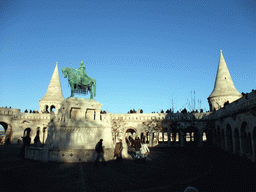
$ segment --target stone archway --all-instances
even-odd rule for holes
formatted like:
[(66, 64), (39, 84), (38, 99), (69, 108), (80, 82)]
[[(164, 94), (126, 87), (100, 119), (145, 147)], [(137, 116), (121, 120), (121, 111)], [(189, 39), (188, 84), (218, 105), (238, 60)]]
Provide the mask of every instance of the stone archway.
[(7, 133), (8, 128), (8, 124), (4, 122), (0, 122), (1, 127), (2, 126), (4, 130), (4, 134), (1, 136), (0, 137), (0, 144), (10, 144), (11, 143), (10, 138), (12, 137), (8, 136), (8, 131)]
[(49, 112), (49, 107), (50, 106), (46, 105), (44, 107), (44, 112), (50, 113)]
[(53, 105), (51, 105), (50, 108), (50, 112), (54, 112), (55, 114), (55, 108), (57, 108)]
[(128, 138), (131, 137), (132, 137), (134, 140), (136, 136), (138, 136), (137, 133), (138, 135), (138, 131), (136, 129), (132, 128), (129, 128), (125, 130), (124, 135), (124, 136)]
[(197, 131), (196, 127), (189, 127), (185, 129), (186, 142), (186, 146), (192, 146), (194, 147), (198, 146), (199, 136), (198, 129)]

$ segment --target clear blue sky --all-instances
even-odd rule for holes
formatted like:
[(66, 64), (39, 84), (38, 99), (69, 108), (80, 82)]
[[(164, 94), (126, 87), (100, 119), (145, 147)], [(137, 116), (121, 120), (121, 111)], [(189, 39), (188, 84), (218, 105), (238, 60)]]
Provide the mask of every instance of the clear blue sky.
[(187, 106), (187, 100), (191, 98), (191, 91), (195, 91), (196, 100), (201, 99), (201, 108), (209, 110), (207, 98), (213, 90), (221, 48), (235, 86), (239, 92), (249, 92), (256, 87), (255, 79), (256, 75), (256, 0), (213, 0), (74, 0), (35, 0), (0, 0), (0, 55), (0, 106), (6, 106), (20, 109), (23, 113), (25, 109), (39, 110), (39, 101), (46, 93), (56, 62), (58, 62), (62, 90), (65, 98), (70, 97), (70, 89), (67, 79), (63, 78), (60, 68), (69, 67), (70, 60), (74, 68), (78, 68), (81, 60), (85, 61), (86, 73), (97, 81), (97, 95), (95, 99), (103, 105), (101, 109), (114, 113), (126, 113), (131, 109), (143, 109), (145, 113), (158, 112), (172, 107), (172, 98), (175, 112)]

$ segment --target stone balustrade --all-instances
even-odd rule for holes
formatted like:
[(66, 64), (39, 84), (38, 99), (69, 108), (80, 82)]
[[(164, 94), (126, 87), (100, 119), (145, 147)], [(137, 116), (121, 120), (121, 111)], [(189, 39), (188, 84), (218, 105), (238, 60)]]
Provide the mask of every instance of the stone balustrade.
[(230, 114), (238, 112), (249, 107), (251, 108), (252, 107), (256, 106), (256, 91), (252, 91), (252, 92), (245, 95), (239, 99), (231, 103), (220, 109), (215, 112), (212, 113), (209, 117), (209, 119), (217, 119)]
[(6, 108), (0, 107), (0, 115), (12, 115), (20, 113), (20, 109)]
[(212, 113), (213, 112), (207, 112), (203, 113), (188, 113), (184, 114), (180, 113), (149, 113), (139, 114), (135, 113), (131, 114), (111, 114), (109, 117), (108, 114), (101, 114), (101, 121), (105, 122), (106, 121), (110, 118), (109, 120), (112, 119), (112, 120), (116, 119), (121, 119), (129, 121), (144, 121), (156, 119), (157, 120), (161, 120), (165, 119), (169, 120), (188, 121), (195, 119), (193, 120), (198, 120), (202, 119)]

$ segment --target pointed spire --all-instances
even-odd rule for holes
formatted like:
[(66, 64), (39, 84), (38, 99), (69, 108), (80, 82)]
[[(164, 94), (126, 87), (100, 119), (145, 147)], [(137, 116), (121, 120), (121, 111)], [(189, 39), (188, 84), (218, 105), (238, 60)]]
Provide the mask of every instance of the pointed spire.
[(60, 101), (65, 100), (65, 99), (62, 93), (61, 85), (59, 76), (58, 67), (58, 62), (56, 62), (56, 66), (53, 73), (50, 83), (48, 87), (47, 92), (43, 98), (39, 101)]
[(228, 69), (222, 53), (222, 50), (220, 50), (220, 56), (218, 68), (215, 82), (214, 89), (209, 97), (209, 98), (221, 96), (241, 96), (241, 94), (235, 87)]

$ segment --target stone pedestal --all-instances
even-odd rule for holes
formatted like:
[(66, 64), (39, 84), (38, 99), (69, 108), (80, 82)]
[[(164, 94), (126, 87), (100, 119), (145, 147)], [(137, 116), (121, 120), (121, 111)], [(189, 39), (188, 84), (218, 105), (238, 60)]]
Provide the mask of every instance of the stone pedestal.
[(38, 148), (32, 147), (27, 150), (27, 158), (39, 159), (43, 161), (74, 162), (81, 162), (94, 161), (97, 155), (95, 149), (96, 144), (98, 143), (100, 139), (103, 139), (103, 145), (105, 153), (105, 158), (109, 160), (113, 159), (113, 154), (112, 129), (110, 123), (104, 123), (104, 125), (100, 119), (100, 109), (102, 105), (98, 101), (92, 99), (88, 99), (76, 98), (70, 97), (62, 102), (58, 113), (48, 125), (48, 135), (45, 144), (43, 148)]

